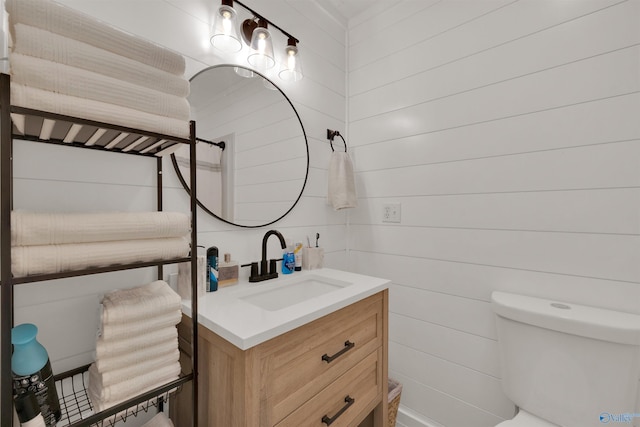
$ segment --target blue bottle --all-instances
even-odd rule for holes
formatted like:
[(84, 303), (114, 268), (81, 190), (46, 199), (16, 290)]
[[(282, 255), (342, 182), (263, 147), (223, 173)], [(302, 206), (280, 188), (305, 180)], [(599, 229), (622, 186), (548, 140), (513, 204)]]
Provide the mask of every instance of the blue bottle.
[(217, 291), (218, 287), (218, 248), (214, 246), (207, 249), (207, 268), (208, 276), (207, 283), (208, 281), (207, 291), (212, 292)]
[(286, 250), (283, 254), (282, 266), (281, 270), (283, 274), (290, 274), (294, 272), (295, 268), (295, 257), (292, 246), (288, 246)]
[(13, 388), (15, 396), (27, 393), (34, 393), (43, 418), (48, 426), (55, 426), (62, 416), (49, 358), (46, 350), (36, 339), (38, 330), (35, 325), (26, 323), (14, 327), (11, 332), (11, 339), (14, 349), (11, 360), (13, 375)]

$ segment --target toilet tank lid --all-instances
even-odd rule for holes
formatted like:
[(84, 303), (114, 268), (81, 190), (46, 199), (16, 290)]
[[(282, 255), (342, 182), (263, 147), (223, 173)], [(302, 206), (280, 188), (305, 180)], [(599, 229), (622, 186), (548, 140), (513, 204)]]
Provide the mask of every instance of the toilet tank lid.
[(552, 330), (599, 340), (631, 345), (640, 345), (640, 315), (552, 300), (495, 291), (492, 295), (492, 309), (498, 316)]

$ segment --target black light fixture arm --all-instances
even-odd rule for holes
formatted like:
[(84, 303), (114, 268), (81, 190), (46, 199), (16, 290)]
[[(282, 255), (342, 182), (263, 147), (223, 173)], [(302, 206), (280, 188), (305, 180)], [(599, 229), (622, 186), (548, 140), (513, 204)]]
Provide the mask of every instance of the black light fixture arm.
[(240, 5), (251, 13), (255, 16), (255, 18), (261, 19), (269, 23), (269, 24), (277, 29), (286, 36), (290, 39), (294, 40), (297, 43), (299, 43), (299, 40), (263, 16), (244, 4), (238, 0), (233, 0), (233, 2), (238, 4)]

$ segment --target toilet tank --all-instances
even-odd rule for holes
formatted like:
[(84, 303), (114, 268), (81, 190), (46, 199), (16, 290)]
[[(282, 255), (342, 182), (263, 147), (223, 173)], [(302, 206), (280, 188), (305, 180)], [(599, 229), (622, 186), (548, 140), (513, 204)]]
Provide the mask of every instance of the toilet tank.
[(501, 292), (492, 292), (492, 305), (496, 318), (503, 390), (517, 406), (549, 422), (566, 427), (602, 426), (606, 424), (633, 426), (640, 426), (639, 388), (640, 380), (640, 316), (616, 311)]

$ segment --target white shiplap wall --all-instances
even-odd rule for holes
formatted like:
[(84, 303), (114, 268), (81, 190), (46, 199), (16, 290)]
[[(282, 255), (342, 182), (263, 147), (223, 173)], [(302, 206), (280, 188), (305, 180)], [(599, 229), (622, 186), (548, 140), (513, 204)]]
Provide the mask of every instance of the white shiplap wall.
[[(346, 268), (346, 213), (332, 211), (326, 204), (326, 172), (330, 151), (326, 138), (326, 128), (345, 130), (345, 26), (331, 17), (313, 1), (295, 0), (252, 0), (251, 6), (300, 39), (300, 50), (303, 55), (305, 78), (296, 84), (274, 80), (287, 94), (299, 113), (308, 137), (311, 164), (307, 186), (298, 205), (286, 218), (267, 228), (243, 229), (223, 223), (199, 211), (198, 217), (199, 243), (206, 246), (216, 245), (221, 253), (230, 252), (235, 260), (244, 263), (260, 259), (261, 238), (269, 228), (278, 229), (287, 237), (297, 240), (319, 232), (327, 254), (325, 259), (328, 266)], [(15, 209), (69, 211), (114, 210), (155, 210), (155, 161), (131, 156), (100, 153), (34, 143), (15, 143)], [(111, 289), (138, 285), (153, 280), (156, 271), (132, 271), (20, 286), (16, 287), (16, 323), (33, 322), (40, 327), (39, 338), (49, 352), (55, 373), (91, 362), (98, 322), (98, 299), (100, 294)], [(119, 0), (100, 1), (60, 0), (65, 4), (137, 35), (151, 40), (184, 54), (187, 59), (187, 78), (208, 66), (223, 63), (240, 63), (241, 58), (215, 56), (207, 40), (212, 12), (219, 2), (199, 0), (155, 0), (141, 1)], [(188, 198), (175, 175), (170, 161), (164, 161), (165, 210), (188, 211)], [(273, 257), (281, 250), (272, 238), (269, 256)], [(274, 31), (275, 42), (284, 49), (284, 40)], [(245, 268), (240, 274), (249, 276)], [(134, 420), (126, 423), (135, 427)]]
[[(356, 166), (360, 206), (349, 214), (349, 261), (353, 271), (389, 278), (394, 282), (390, 295), (390, 374), (404, 383), (399, 423), (411, 427), (442, 424), (447, 427), (490, 427), (514, 414), (514, 407), (501, 391), (494, 320), (489, 301), (492, 290), (502, 290), (640, 313), (640, 1), (602, 0), (427, 0), (382, 2), (349, 22), (348, 137)], [(401, 203), (402, 223), (381, 223), (383, 204)]]

